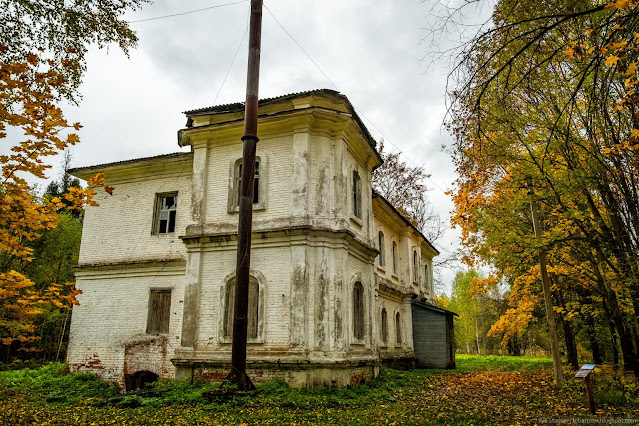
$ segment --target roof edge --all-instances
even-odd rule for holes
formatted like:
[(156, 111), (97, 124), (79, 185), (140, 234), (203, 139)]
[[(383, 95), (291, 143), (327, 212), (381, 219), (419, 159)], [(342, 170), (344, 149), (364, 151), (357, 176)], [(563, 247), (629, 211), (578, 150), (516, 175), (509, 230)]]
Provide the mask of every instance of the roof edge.
[(424, 236), (422, 232), (418, 229), (403, 215), (383, 196), (373, 189), (372, 189), (373, 198), (378, 198), (384, 202), (395, 214), (403, 220), (406, 225), (407, 225), (420, 235), (423, 239), (438, 256), (440, 253), (428, 239)]

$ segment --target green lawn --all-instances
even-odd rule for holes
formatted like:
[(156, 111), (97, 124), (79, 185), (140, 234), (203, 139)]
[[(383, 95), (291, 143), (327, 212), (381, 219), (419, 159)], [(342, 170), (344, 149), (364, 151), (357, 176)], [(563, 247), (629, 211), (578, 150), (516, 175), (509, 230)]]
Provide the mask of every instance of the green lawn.
[[(273, 382), (261, 385), (258, 392), (250, 395), (240, 395), (220, 389), (220, 384), (211, 384), (162, 381), (153, 388), (135, 394), (121, 395), (115, 388), (87, 374), (64, 374), (63, 364), (52, 364), (37, 370), (23, 370), (0, 373), (0, 424), (202, 424), (274, 424), (281, 425), (326, 423), (341, 424), (422, 424), (426, 423), (503, 424), (532, 424), (540, 417), (589, 417), (583, 383), (567, 371), (567, 382), (562, 390), (556, 390), (553, 384), (551, 360), (546, 358), (502, 357), (495, 356), (485, 357), (457, 355), (457, 370), (417, 370), (406, 372), (384, 369), (379, 378), (355, 389), (334, 389), (328, 388), (293, 390), (281, 383)], [(596, 372), (597, 417), (639, 418), (639, 385), (635, 379), (604, 369)]]

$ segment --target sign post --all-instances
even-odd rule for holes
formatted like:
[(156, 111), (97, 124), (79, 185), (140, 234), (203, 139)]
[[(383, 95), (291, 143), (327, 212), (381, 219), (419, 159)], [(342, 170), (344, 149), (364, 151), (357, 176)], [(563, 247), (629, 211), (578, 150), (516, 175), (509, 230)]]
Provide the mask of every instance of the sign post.
[(584, 378), (585, 380), (588, 400), (591, 414), (595, 415), (595, 407), (594, 394), (591, 375), (591, 372), (595, 369), (596, 365), (594, 364), (584, 364), (579, 371), (575, 374), (575, 378)]

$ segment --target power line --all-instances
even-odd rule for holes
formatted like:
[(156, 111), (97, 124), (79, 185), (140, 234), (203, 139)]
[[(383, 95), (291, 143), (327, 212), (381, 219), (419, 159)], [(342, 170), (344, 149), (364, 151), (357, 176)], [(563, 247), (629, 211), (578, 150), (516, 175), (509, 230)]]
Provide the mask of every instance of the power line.
[(191, 14), (204, 11), (222, 7), (234, 5), (248, 2), (249, 0), (241, 0), (235, 2), (217, 5), (211, 6), (204, 8), (183, 12), (167, 15), (137, 20), (125, 21), (128, 23), (135, 23), (151, 21), (156, 20), (163, 19), (171, 17), (180, 16)]
[[(247, 33), (249, 28), (249, 24), (250, 20), (248, 18), (247, 21), (247, 25), (243, 36), (233, 58), (224, 78), (222, 83), (217, 93), (213, 102), (213, 105), (215, 105), (220, 94), (223, 88), (236, 59), (245, 39)], [(250, 8), (249, 10), (249, 14), (248, 15), (250, 19)]]
[[(270, 10), (265, 3), (264, 7), (279, 26), (287, 35), (300, 49), (334, 88), (338, 91), (340, 91), (336, 84), (332, 81), (320, 66), (301, 45), (286, 29)], [(387, 137), (360, 109), (353, 105), (353, 106), (357, 113), (363, 117), (384, 139), (384, 140), (389, 142), (406, 160), (416, 168), (424, 168), (425, 165), (419, 166), (414, 163), (407, 155), (402, 152), (402, 150)], [(429, 175), (427, 179), (439, 190), (446, 195), (446, 191), (441, 188)]]

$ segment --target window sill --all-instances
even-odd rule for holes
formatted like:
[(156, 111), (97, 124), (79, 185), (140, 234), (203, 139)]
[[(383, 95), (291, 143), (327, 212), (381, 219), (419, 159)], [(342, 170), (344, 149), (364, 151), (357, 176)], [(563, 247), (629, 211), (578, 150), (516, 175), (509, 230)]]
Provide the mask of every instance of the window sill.
[(376, 270), (381, 273), (386, 274), (385, 270), (383, 266), (376, 265)]
[(359, 218), (353, 215), (353, 216), (350, 217), (350, 221), (354, 224), (361, 228), (363, 227), (362, 219)]
[[(265, 205), (262, 203), (258, 203), (260, 204), (254, 204), (252, 209), (254, 212), (257, 211), (262, 211), (266, 209)], [(227, 210), (229, 214), (239, 214), (239, 206), (233, 206)]]
[[(247, 345), (263, 345), (264, 343), (264, 339), (260, 337), (256, 338), (248, 338), (247, 341)], [(225, 337), (220, 339), (219, 344), (222, 345), (232, 345), (232, 338), (229, 338)]]

